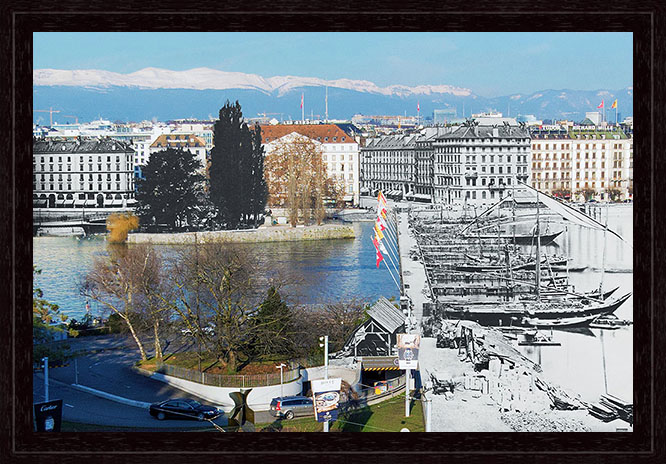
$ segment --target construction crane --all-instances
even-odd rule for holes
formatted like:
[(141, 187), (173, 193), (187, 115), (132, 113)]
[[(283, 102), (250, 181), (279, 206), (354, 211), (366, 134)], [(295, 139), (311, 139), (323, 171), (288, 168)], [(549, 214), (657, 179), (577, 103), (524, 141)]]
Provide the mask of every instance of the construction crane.
[(61, 111), (57, 110), (53, 110), (51, 106), (49, 109), (50, 110), (33, 110), (36, 112), (48, 112), (50, 115), (50, 127), (52, 127), (53, 123), (52, 117), (53, 113), (58, 113)]

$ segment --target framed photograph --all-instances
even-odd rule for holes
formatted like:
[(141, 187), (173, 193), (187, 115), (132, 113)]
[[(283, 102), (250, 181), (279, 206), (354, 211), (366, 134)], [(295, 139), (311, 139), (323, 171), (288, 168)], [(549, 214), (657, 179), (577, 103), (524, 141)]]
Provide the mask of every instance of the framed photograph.
[[(264, 3), (247, 10), (215, 5), (185, 9), (180, 5), (120, 6), (15, 2), (4, 9), (4, 109), (7, 116), (5, 259), (10, 270), (0, 328), (9, 348), (2, 359), (7, 425), (2, 455), (13, 461), (108, 456), (125, 461), (222, 456), (224, 460), (288, 459), (463, 459), (475, 462), (540, 459), (557, 462), (594, 458), (600, 462), (661, 462), (665, 453), (657, 438), (664, 422), (658, 403), (663, 363), (658, 353), (663, 317), (658, 309), (659, 155), (663, 99), (663, 11), (652, 1), (631, 9), (601, 5), (515, 4), (359, 6), (292, 3), (289, 12)], [(55, 421), (43, 407), (58, 404)], [(331, 375), (335, 389), (319, 385)]]

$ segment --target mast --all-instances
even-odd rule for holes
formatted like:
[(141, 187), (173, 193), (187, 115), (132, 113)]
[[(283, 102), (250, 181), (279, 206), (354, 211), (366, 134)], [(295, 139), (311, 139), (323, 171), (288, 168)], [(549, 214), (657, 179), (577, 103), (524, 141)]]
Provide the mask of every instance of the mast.
[(605, 260), (607, 241), (608, 217), (608, 205), (609, 203), (607, 198), (606, 209), (606, 216), (604, 232), (603, 252), (602, 257), (602, 269), (600, 282), (599, 289), (600, 294), (599, 298), (603, 301), (603, 283), (605, 271)]
[(541, 278), (540, 273), (541, 269), (540, 262), (540, 238), (539, 215), (539, 202), (538, 190), (536, 193), (537, 202), (536, 217), (536, 235), (537, 239), (536, 244), (536, 263), (535, 267), (536, 273), (536, 281), (537, 301), (540, 301), (540, 293), (541, 295), (540, 286), (541, 286), (540, 282)]

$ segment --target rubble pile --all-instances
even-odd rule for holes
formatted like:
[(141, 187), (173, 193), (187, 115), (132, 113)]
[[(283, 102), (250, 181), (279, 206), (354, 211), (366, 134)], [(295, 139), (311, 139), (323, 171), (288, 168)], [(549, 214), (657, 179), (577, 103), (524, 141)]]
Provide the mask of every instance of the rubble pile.
[(549, 412), (545, 413), (533, 411), (527, 411), (523, 412), (505, 412), (501, 414), (501, 419), (516, 432), (588, 432), (592, 430), (580, 420), (574, 417), (570, 417), (554, 412)]

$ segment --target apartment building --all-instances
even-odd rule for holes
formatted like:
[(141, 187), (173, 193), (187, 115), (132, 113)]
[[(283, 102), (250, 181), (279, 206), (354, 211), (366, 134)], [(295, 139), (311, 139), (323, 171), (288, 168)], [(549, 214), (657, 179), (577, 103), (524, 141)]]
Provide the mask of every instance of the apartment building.
[(533, 155), (531, 185), (535, 188), (555, 196), (577, 200), (592, 198), (599, 200), (625, 200), (633, 198), (633, 137), (620, 130), (611, 129), (605, 130), (575, 127), (570, 130), (538, 131), (533, 132), (532, 149)]
[(134, 204), (134, 165), (133, 160), (134, 152), (129, 144), (108, 137), (100, 138), (34, 139), (33, 144), (33, 208), (131, 208)]
[(449, 133), (437, 137), (433, 144), (435, 150), (433, 188), (435, 203), (454, 204), (468, 204), (483, 207), (490, 206), (509, 194), (511, 188), (517, 184), (529, 180), (531, 155), (530, 134), (526, 125), (517, 123), (509, 118), (503, 118), (501, 123), (485, 124), (477, 120), (469, 120)]
[[(368, 139), (365, 146), (361, 150), (361, 169), (362, 187), (367, 191), (373, 193), (378, 189), (390, 196), (414, 194), (416, 185), (416, 142), (421, 134), (392, 134)], [(426, 160), (421, 160), (424, 171), (421, 181), (427, 182), (424, 178), (428, 169)]]
[(335, 124), (279, 124), (277, 125), (261, 125), (262, 141), (266, 154), (270, 153), (280, 141), (285, 141), (288, 135), (296, 134), (307, 137), (319, 144), (322, 150), (322, 159), (327, 169), (328, 177), (341, 182), (345, 185), (345, 195), (343, 199), (347, 202), (358, 206), (360, 193), (359, 172), (359, 144)]
[(207, 172), (208, 161), (207, 156), (206, 143), (203, 139), (193, 134), (169, 133), (160, 135), (150, 144), (149, 151), (149, 156), (157, 152), (165, 150), (170, 148), (175, 149), (180, 149), (192, 153), (202, 166), (201, 171), (203, 173)]

